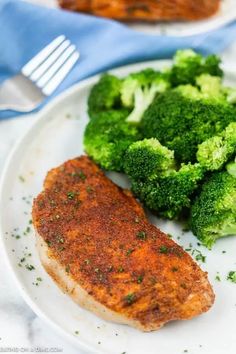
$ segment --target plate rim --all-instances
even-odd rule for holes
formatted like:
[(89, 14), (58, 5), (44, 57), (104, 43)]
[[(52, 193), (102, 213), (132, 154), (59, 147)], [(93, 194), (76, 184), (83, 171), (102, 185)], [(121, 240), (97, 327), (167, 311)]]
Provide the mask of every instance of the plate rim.
[[(32, 117), (35, 121), (28, 127), (23, 135), (19, 138), (18, 138), (8, 155), (5, 161), (1, 175), (0, 182), (0, 210), (3, 210), (4, 204), (4, 187), (7, 181), (8, 170), (9, 170), (13, 159), (16, 154), (18, 149), (23, 145), (25, 141), (32, 133), (36, 129), (43, 123), (44, 118), (60, 101), (65, 99), (71, 95), (75, 94), (77, 90), (82, 89), (96, 82), (103, 73), (108, 72), (114, 74), (118, 71), (121, 71), (127, 69), (131, 71), (134, 70), (139, 70), (150, 65), (150, 66), (157, 65), (166, 65), (170, 64), (172, 60), (168, 59), (155, 59), (157, 60), (145, 61), (116, 67), (109, 70), (100, 72), (92, 76), (73, 85), (54, 98)], [(23, 288), (20, 280), (10, 260), (10, 256), (8, 252), (3, 226), (3, 214), (0, 212), (0, 246), (2, 250), (4, 261), (15, 284), (22, 298), (35, 314), (47, 323), (56, 332), (60, 334), (71, 343), (78, 347), (82, 350), (92, 354), (105, 354), (100, 350), (98, 350), (85, 342), (78, 337), (75, 336), (64, 329), (50, 318), (31, 297), (27, 290)], [(50, 119), (55, 119), (52, 115)]]

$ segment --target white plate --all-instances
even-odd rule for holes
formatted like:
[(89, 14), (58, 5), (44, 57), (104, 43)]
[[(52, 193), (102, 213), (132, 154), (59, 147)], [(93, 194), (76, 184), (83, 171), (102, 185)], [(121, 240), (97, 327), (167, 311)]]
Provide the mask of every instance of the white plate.
[(135, 24), (131, 25), (132, 28), (137, 30), (143, 32), (151, 34), (162, 34), (176, 36), (186, 36), (195, 35), (208, 32), (214, 30), (227, 24), (236, 19), (236, 0), (223, 0), (221, 4), (220, 10), (213, 16), (203, 20), (186, 22), (186, 21), (160, 23), (148, 24)]
[[(102, 320), (77, 305), (67, 296), (62, 293), (57, 287), (41, 266), (35, 246), (35, 240), (32, 228), (29, 224), (32, 196), (36, 196), (41, 191), (43, 181), (48, 170), (67, 160), (83, 153), (82, 140), (84, 128), (87, 122), (86, 105), (89, 90), (98, 78), (94, 77), (75, 86), (55, 100), (39, 113), (36, 121), (33, 126), (15, 148), (8, 161), (3, 176), (0, 199), (2, 246), (5, 250), (8, 263), (23, 297), (35, 312), (81, 348), (92, 353), (127, 354), (180, 354), (187, 350), (191, 354), (236, 354), (236, 339), (235, 335), (236, 321), (236, 285), (226, 280), (227, 273), (231, 270), (236, 270), (236, 238), (229, 238), (219, 241), (211, 252), (200, 246), (200, 250), (207, 258), (202, 267), (209, 272), (209, 276), (216, 293), (216, 303), (208, 313), (188, 321), (178, 321), (169, 324), (159, 331), (150, 333), (142, 333), (126, 326), (109, 323)], [(172, 234), (177, 241), (186, 247), (192, 242), (194, 248), (198, 248), (196, 238), (189, 233), (182, 234), (181, 226), (171, 221), (160, 222), (152, 216), (152, 221), (159, 225), (162, 229)], [(165, 66), (168, 62), (158, 61), (129, 66), (114, 70), (114, 73), (121, 76), (135, 70), (150, 66), (157, 68)], [(215, 279), (218, 270), (223, 281), (217, 283)], [(35, 266), (35, 270), (30, 271), (25, 268), (26, 264)], [(43, 281), (36, 281), (39, 276)], [(20, 260), (25, 257), (25, 261), (21, 263)], [(15, 235), (21, 235), (18, 240)]]

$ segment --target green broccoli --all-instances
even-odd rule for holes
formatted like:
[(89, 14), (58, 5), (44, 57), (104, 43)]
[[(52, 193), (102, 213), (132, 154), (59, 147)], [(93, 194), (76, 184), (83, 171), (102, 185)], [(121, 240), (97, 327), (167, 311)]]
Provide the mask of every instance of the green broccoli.
[(227, 103), (227, 95), (228, 89), (222, 85), (222, 80), (220, 77), (214, 76), (207, 74), (203, 74), (195, 78), (196, 86), (190, 85), (192, 84), (180, 85), (174, 89), (178, 92), (185, 97), (194, 100), (201, 100), (202, 102), (211, 103), (209, 102), (216, 103), (220, 103), (224, 104)]
[(201, 91), (206, 98), (210, 96), (212, 99), (213, 97), (218, 100), (223, 100), (231, 104), (235, 104), (236, 102), (236, 91), (235, 87), (231, 87), (225, 86), (222, 85), (222, 78), (216, 76), (212, 76), (208, 74), (202, 74), (202, 75), (196, 78), (196, 83), (200, 88)]
[(141, 139), (136, 127), (126, 122), (125, 119), (128, 114), (127, 110), (116, 111), (106, 111), (101, 113), (93, 119), (89, 121), (88, 125), (86, 127), (84, 135), (84, 144), (85, 150), (91, 158), (103, 168), (108, 170), (123, 171), (123, 157), (129, 145), (135, 141)]
[(221, 77), (214, 76), (207, 74), (202, 74), (196, 78), (196, 83), (199, 88), (201, 96), (200, 98), (204, 99), (205, 98), (211, 100), (215, 100), (223, 103), (226, 102), (227, 97), (226, 96), (226, 90), (222, 85), (222, 81)]
[(222, 77), (223, 73), (219, 66), (221, 60), (217, 56), (211, 55), (205, 58), (201, 55), (197, 53), (190, 49), (185, 50), (181, 50), (177, 51), (173, 59), (174, 63), (172, 67), (169, 72), (171, 85), (176, 86), (186, 84), (195, 84), (196, 77), (202, 74), (209, 74), (214, 76), (218, 76)]
[(140, 130), (144, 138), (155, 138), (170, 149), (174, 150), (177, 161), (182, 162), (195, 162), (198, 145), (212, 136), (217, 135), (230, 123), (236, 120), (236, 112), (235, 108), (224, 100), (219, 101), (214, 99), (214, 96), (208, 98), (202, 97), (202, 93), (190, 85), (186, 85), (167, 91), (156, 96), (149, 108), (145, 111), (142, 119), (140, 123)]
[(218, 238), (236, 234), (236, 178), (231, 175), (226, 171), (221, 172), (214, 172), (203, 185), (201, 192), (194, 202), (191, 209), (190, 226), (194, 234), (204, 245), (210, 249)]
[(166, 174), (168, 170), (172, 170), (175, 166), (174, 159), (174, 152), (165, 147), (160, 144), (158, 140), (152, 138), (135, 142), (129, 146), (124, 158), (124, 170), (126, 174), (132, 178), (137, 179), (153, 179), (162, 173)]
[(190, 207), (191, 198), (199, 183), (203, 179), (204, 173), (204, 169), (198, 164), (191, 165), (192, 164), (182, 165), (178, 171), (172, 170), (165, 176), (160, 176), (153, 180), (144, 180), (132, 179), (132, 190), (137, 197), (148, 207), (152, 210), (157, 212), (161, 216), (171, 219), (180, 217), (182, 212)]
[(219, 136), (215, 136), (206, 140), (198, 146), (197, 157), (198, 162), (208, 170), (212, 171), (221, 169), (225, 163), (229, 160), (236, 151), (236, 122), (231, 122), (226, 128)]
[(226, 91), (227, 95), (227, 102), (231, 104), (235, 104), (236, 102), (236, 89), (234, 88), (229, 88), (229, 86), (226, 90), (228, 91)]
[(142, 117), (144, 112), (152, 102), (154, 98), (158, 92), (163, 92), (169, 87), (169, 83), (167, 77), (159, 72), (157, 72), (152, 69), (146, 69), (142, 71), (137, 73), (133, 73), (127, 76), (123, 81), (121, 88), (121, 100), (124, 107), (128, 107), (132, 109), (132, 110), (127, 119), (128, 122), (139, 123)]
[(226, 165), (227, 172), (231, 175), (236, 178), (236, 156), (234, 160), (234, 161), (231, 162)]
[(203, 99), (203, 97), (198, 87), (196, 87), (190, 84), (185, 84), (187, 85), (181, 85), (176, 88), (170, 92), (174, 92), (179, 94), (182, 96), (187, 98), (191, 100), (199, 100)]
[(92, 88), (89, 96), (88, 103), (88, 113), (91, 119), (100, 114), (101, 111), (109, 110), (120, 106), (120, 98), (121, 80), (115, 76), (108, 74), (104, 74), (96, 84)]

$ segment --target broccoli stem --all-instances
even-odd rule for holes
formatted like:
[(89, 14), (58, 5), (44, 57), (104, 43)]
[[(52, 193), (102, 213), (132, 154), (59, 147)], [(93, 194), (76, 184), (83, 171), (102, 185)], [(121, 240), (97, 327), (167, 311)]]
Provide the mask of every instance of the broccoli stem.
[(143, 114), (145, 111), (150, 105), (154, 99), (155, 96), (158, 91), (158, 87), (155, 85), (151, 85), (150, 89), (146, 87), (144, 89), (140, 88), (141, 87), (137, 88), (134, 94), (134, 108), (133, 110), (128, 117), (126, 121), (132, 123), (138, 123), (141, 121)]

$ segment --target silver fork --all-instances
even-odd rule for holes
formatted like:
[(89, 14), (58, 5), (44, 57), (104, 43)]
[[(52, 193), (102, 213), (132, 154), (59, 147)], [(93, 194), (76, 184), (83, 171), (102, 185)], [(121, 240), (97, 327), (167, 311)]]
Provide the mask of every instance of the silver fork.
[(4, 81), (0, 88), (0, 110), (13, 110), (21, 112), (28, 112), (34, 109), (48, 96), (50, 96), (64, 79), (79, 58), (80, 54), (73, 45), (63, 34), (55, 39), (44, 48), (24, 66), (16, 76)]

